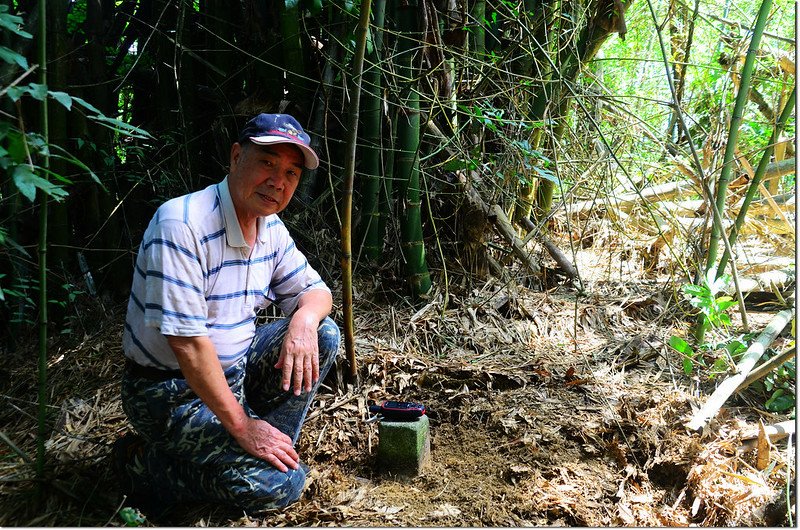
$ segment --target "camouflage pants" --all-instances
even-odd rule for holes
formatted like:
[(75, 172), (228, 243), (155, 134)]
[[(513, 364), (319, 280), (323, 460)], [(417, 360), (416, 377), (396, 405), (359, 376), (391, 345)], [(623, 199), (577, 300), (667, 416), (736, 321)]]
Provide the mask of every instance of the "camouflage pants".
[[(138, 488), (146, 490), (149, 496), (165, 506), (192, 501), (218, 502), (244, 508), (250, 512), (287, 506), (299, 498), (305, 484), (306, 466), (283, 473), (268, 463), (245, 452), (223, 427), (217, 418), (189, 387), (185, 379), (171, 379), (160, 382), (134, 377), (125, 373), (122, 384), (122, 398), (123, 408), (131, 423), (146, 443), (126, 464), (126, 471)], [(319, 385), (333, 364), (339, 347), (339, 329), (330, 318), (326, 318), (318, 329), (319, 347), (320, 380), (310, 391), (297, 396), (280, 388), (281, 374), (275, 367), (289, 321), (284, 319), (259, 327), (247, 355), (242, 360), (224, 371), (230, 388), (251, 417), (260, 417), (286, 434), (296, 442), (309, 407)]]

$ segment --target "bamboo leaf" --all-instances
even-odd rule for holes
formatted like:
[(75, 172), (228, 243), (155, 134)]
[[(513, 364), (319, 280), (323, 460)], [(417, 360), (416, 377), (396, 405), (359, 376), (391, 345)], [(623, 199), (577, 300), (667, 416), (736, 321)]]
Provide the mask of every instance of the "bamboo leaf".
[(146, 139), (154, 139), (147, 131), (129, 124), (121, 120), (105, 116), (99, 109), (77, 96), (71, 96), (73, 101), (95, 115), (90, 115), (89, 118), (100, 123), (121, 134), (135, 138)]
[(76, 96), (72, 96), (72, 99), (86, 109), (93, 113), (99, 115), (104, 114), (98, 109), (92, 105), (81, 98)]
[(48, 93), (47, 86), (43, 84), (31, 83), (26, 87), (25, 91), (35, 99), (39, 101), (44, 101)]
[(0, 5), (0, 27), (4, 28), (21, 37), (29, 39), (33, 37), (31, 34), (19, 28), (24, 22), (21, 17), (14, 15), (7, 14), (9, 7), (6, 5)]
[(48, 195), (58, 200), (67, 196), (68, 192), (58, 185), (50, 182), (36, 175), (32, 167), (26, 164), (22, 164), (15, 167), (13, 173), (13, 179), (15, 184), (22, 194), (32, 202), (35, 202), (36, 192), (36, 188), (40, 189)]
[[(64, 151), (67, 154), (63, 155), (54, 154), (53, 157), (61, 159), (71, 163), (84, 171), (98, 184), (102, 187), (105, 192), (107, 190), (98, 177), (87, 165), (80, 160), (69, 153)], [(72, 182), (60, 175), (52, 174), (61, 180), (71, 184)]]
[(71, 110), (72, 104), (72, 97), (65, 92), (55, 91), (49, 91), (48, 94), (54, 99), (68, 110)]
[(24, 69), (28, 69), (29, 67), (28, 62), (26, 58), (20, 54), (4, 46), (0, 46), (0, 59), (10, 64), (15, 63), (19, 66)]
[(684, 357), (682, 363), (683, 370), (686, 376), (691, 375), (693, 368), (693, 361), (688, 357)]
[(690, 345), (683, 339), (677, 336), (673, 335), (669, 341), (669, 345), (677, 351), (685, 355), (694, 355), (694, 352)]

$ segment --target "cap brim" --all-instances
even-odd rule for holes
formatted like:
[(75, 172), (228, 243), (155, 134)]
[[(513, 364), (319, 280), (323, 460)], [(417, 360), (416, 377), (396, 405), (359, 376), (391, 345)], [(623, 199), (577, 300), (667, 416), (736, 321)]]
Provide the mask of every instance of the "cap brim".
[(293, 144), (299, 148), (303, 153), (305, 162), (304, 167), (310, 170), (316, 169), (319, 165), (319, 159), (313, 149), (299, 141), (280, 136), (261, 136), (248, 138), (251, 142), (260, 145), (269, 145), (283, 143)]

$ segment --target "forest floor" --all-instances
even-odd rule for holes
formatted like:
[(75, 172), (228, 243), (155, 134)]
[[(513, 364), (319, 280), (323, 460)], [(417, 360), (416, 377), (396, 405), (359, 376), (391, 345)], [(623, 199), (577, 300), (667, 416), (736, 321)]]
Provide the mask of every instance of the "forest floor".
[[(711, 380), (684, 374), (680, 356), (666, 345), (671, 334), (686, 336), (691, 319), (671, 284), (628, 272), (624, 263), (610, 263), (586, 253), (582, 270), (585, 291), (558, 284), (535, 290), (493, 279), (469, 288), (452, 274), (445, 305), (444, 289), (438, 287), (427, 305), (411, 308), (377, 282), (357, 286), (355, 316), (359, 385), (341, 384), (344, 359), (318, 395), (297, 447), (312, 470), (302, 500), (286, 510), (248, 514), (205, 505), (180, 507), (168, 522), (178, 526), (686, 526), (786, 526), (795, 520), (795, 451), (784, 440), (774, 444), (766, 470), (756, 470), (755, 452), (740, 449), (741, 442), (762, 422), (770, 425), (788, 418), (764, 412), (764, 396), (748, 389), (732, 399), (702, 433), (688, 432), (684, 424), (724, 376)], [(2, 366), (2, 433), (19, 448), (19, 453), (0, 443), (0, 525), (9, 526), (125, 526), (118, 512), (125, 504), (110, 469), (110, 444), (129, 429), (117, 398), (121, 366), (122, 308), (102, 310), (82, 313), (83, 329), (53, 340), (49, 370), (49, 399), (57, 426), (47, 445), (50, 463), (43, 504), (33, 509), (31, 468), (18, 453), (35, 456), (35, 353), (32, 345), (23, 364)], [(419, 477), (405, 478), (382, 474), (375, 465), (379, 426), (368, 421), (367, 400), (398, 399), (422, 402), (428, 407), (431, 426), (431, 460)], [(749, 314), (752, 329), (761, 330), (776, 311)], [(778, 338), (777, 351), (792, 338)]]

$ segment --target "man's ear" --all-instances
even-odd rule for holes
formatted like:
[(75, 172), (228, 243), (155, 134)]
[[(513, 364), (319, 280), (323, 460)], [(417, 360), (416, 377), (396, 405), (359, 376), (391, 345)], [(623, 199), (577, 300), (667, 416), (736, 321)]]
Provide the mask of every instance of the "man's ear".
[(233, 170), (234, 166), (239, 160), (242, 155), (243, 147), (240, 143), (236, 142), (231, 146), (230, 161), (230, 169)]

